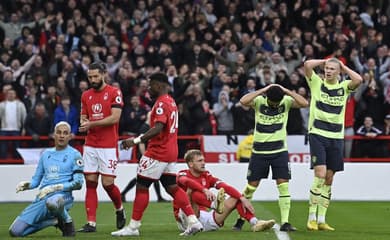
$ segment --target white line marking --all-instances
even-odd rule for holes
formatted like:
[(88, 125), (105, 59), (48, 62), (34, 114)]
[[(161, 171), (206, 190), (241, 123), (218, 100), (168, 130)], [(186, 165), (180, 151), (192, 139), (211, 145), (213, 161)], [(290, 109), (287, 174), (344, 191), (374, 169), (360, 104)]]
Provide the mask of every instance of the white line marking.
[(290, 240), (289, 236), (287, 232), (283, 232), (278, 229), (280, 229), (280, 225), (279, 224), (275, 224), (273, 227), (273, 231), (274, 231), (276, 236), (278, 240)]

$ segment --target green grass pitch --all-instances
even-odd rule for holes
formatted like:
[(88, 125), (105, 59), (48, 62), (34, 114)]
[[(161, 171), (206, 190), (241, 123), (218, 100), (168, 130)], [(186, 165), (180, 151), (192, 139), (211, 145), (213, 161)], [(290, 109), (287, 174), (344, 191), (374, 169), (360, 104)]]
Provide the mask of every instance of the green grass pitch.
[[(390, 202), (355, 202), (333, 201), (328, 211), (327, 220), (329, 224), (336, 228), (336, 232), (310, 232), (306, 230), (305, 226), (307, 218), (307, 202), (303, 201), (293, 201), (290, 216), (290, 221), (294, 226), (298, 228), (297, 232), (289, 233), (289, 238), (295, 240), (381, 240), (390, 239)], [(134, 239), (166, 240), (177, 239), (185, 239), (189, 237), (180, 237), (173, 217), (171, 203), (150, 203), (148, 208), (145, 213), (140, 232), (142, 236), (131, 238)], [(249, 240), (253, 239), (272, 240), (278, 239), (273, 230), (254, 233), (250, 231), (249, 224), (245, 224), (243, 231), (234, 233), (231, 229), (236, 217), (235, 211), (227, 220), (224, 227), (218, 231), (214, 232), (206, 232), (190, 237), (192, 239), (232, 240), (241, 239)], [(98, 232), (94, 233), (77, 233), (76, 239), (115, 239), (110, 236), (110, 232), (115, 230), (115, 216), (112, 203), (100, 203), (98, 208), (97, 225)], [(28, 203), (0, 203), (0, 239), (11, 239), (8, 234), (8, 228), (14, 219)], [(256, 214), (259, 218), (268, 219), (273, 218), (279, 222), (279, 212), (277, 202), (254, 202)], [(23, 239), (62, 239), (61, 232), (53, 227), (50, 227), (44, 230)], [(85, 217), (84, 204), (79, 202), (70, 210), (75, 223), (76, 229), (80, 228), (85, 222)], [(131, 212), (132, 202), (125, 204), (128, 219)], [(118, 239), (129, 239), (127, 237)]]

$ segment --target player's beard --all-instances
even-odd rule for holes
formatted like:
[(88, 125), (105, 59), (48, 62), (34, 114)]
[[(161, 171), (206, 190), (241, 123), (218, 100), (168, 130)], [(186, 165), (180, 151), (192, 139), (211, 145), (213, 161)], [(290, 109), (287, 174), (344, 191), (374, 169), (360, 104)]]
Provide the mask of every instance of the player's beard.
[(95, 90), (99, 90), (102, 86), (103, 84), (103, 80), (99, 81), (101, 82), (97, 82), (91, 83), (91, 87), (95, 89)]

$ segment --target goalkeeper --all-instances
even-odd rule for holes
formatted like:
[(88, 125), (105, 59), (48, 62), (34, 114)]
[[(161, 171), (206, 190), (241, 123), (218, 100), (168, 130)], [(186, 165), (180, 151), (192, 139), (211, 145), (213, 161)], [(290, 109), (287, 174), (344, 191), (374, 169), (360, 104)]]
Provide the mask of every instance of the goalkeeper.
[(20, 182), (16, 188), (16, 192), (32, 189), (39, 187), (39, 191), (34, 201), (22, 211), (22, 212), (14, 221), (9, 229), (10, 235), (14, 237), (23, 237), (50, 226), (56, 226), (61, 230), (63, 236), (74, 236), (75, 232), (74, 225), (71, 217), (68, 212), (73, 204), (73, 200), (72, 191), (81, 189), (83, 182), (83, 163), (81, 155), (77, 150), (67, 144), (71, 138), (71, 126), (66, 122), (62, 121), (56, 124), (54, 131), (54, 137), (55, 147), (45, 150), (41, 156), (37, 167), (35, 173), (30, 182), (26, 181)]

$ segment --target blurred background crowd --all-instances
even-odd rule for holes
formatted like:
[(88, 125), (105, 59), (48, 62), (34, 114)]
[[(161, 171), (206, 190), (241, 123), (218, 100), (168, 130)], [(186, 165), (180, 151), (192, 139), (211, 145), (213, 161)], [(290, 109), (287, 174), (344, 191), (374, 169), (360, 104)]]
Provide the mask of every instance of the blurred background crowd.
[[(373, 133), (377, 135), (390, 135), (390, 3), (385, 0), (240, 0), (108, 0), (104, 1), (78, 0), (2, 0), (0, 4), (0, 80), (2, 89), (0, 99), (1, 136), (50, 136), (57, 121), (66, 120), (72, 125), (72, 134), (77, 135), (81, 93), (89, 87), (86, 71), (90, 62), (103, 61), (107, 67), (106, 81), (122, 90), (125, 102), (120, 125), (120, 135), (138, 135), (152, 104), (148, 91), (148, 75), (161, 70), (167, 74), (171, 85), (171, 92), (179, 107), (180, 115), (179, 135), (247, 134), (255, 124), (253, 110), (241, 106), (238, 100), (245, 94), (272, 83), (277, 83), (310, 99), (310, 95), (304, 77), (302, 62), (307, 59), (335, 57), (361, 74), (364, 80), (363, 85), (347, 100), (346, 135)], [(309, 109), (291, 111), (288, 124), (288, 134), (306, 134)], [(7, 151), (4, 141), (0, 141), (1, 154)], [(388, 143), (380, 140), (380, 145)]]

